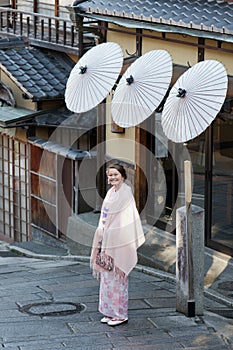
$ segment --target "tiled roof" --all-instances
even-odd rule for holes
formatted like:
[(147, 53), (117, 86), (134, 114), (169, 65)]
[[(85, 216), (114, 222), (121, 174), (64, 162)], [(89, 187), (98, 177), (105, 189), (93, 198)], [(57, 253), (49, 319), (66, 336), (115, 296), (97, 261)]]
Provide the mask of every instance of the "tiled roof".
[(29, 143), (30, 143), (48, 151), (58, 154), (66, 158), (72, 159), (75, 160), (79, 160), (88, 157), (88, 159), (95, 158), (96, 158), (96, 151), (84, 151), (72, 148), (50, 141), (47, 140), (34, 137), (29, 137), (28, 139)]
[(164, 1), (142, 0), (122, 0), (118, 1), (114, 0), (93, 0), (83, 2), (76, 7), (76, 11), (83, 12), (87, 14), (106, 16), (128, 20), (134, 20), (139, 21), (142, 23), (148, 23), (156, 25), (167, 25), (212, 32), (233, 35), (233, 1), (213, 0), (168, 0)]
[[(69, 60), (65, 54), (53, 54), (49, 51), (42, 50), (28, 46), (22, 46), (22, 42), (17, 39), (0, 39), (0, 67), (5, 73), (11, 77), (24, 93), (27, 98), (35, 100), (52, 99), (63, 98), (67, 79), (73, 66), (72, 61)], [(12, 45), (13, 41), (15, 41), (14, 48)]]
[(33, 118), (37, 115), (43, 113), (40, 111), (34, 111), (23, 108), (17, 108), (9, 106), (4, 106), (0, 107), (0, 127), (6, 128), (7, 127), (15, 127), (23, 122), (25, 123), (27, 120), (31, 120)]
[(86, 112), (82, 113), (74, 113), (65, 108), (59, 108), (61, 109), (43, 111), (43, 112), (35, 116), (33, 121), (34, 125), (43, 126), (51, 126), (56, 127), (59, 125), (65, 128), (73, 128), (80, 131), (86, 130), (90, 130), (97, 126), (97, 109), (95, 108)]

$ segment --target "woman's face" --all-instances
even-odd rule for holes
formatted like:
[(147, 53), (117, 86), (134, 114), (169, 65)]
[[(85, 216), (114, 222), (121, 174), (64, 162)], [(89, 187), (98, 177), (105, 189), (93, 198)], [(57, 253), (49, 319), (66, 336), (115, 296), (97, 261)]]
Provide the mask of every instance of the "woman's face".
[(124, 180), (123, 176), (121, 174), (118, 170), (114, 168), (111, 168), (107, 170), (108, 183), (115, 187), (117, 189), (118, 189)]

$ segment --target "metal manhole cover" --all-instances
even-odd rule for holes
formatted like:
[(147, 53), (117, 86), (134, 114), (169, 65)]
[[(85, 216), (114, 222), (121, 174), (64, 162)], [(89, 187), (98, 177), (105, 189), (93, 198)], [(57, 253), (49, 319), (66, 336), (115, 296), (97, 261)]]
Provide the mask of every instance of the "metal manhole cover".
[(82, 312), (86, 308), (84, 304), (69, 302), (57, 302), (51, 301), (53, 302), (43, 302), (30, 304), (23, 306), (19, 306), (19, 311), (25, 313), (42, 317), (47, 316), (62, 316), (69, 315)]
[(229, 308), (223, 308), (221, 309), (209, 309), (210, 312), (215, 313), (226, 318), (232, 318), (233, 320), (233, 309)]
[(228, 281), (220, 283), (218, 285), (219, 288), (225, 290), (229, 291), (233, 291), (233, 281)]

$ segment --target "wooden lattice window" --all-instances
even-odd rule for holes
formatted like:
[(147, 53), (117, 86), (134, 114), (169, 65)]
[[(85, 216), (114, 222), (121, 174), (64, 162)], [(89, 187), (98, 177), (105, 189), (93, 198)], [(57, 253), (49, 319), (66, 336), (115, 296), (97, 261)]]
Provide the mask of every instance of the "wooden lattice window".
[(30, 238), (30, 212), (29, 189), (29, 176), (28, 161), (29, 153), (27, 144), (23, 142), (15, 140), (7, 135), (0, 134), (0, 233), (6, 240), (25, 241)]

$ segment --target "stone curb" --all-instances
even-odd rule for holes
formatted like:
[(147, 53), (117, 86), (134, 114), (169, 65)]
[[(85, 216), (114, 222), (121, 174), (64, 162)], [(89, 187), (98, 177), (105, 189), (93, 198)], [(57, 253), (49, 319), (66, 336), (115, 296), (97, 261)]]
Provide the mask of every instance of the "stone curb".
[(8, 250), (13, 251), (11, 252), (16, 252), (21, 255), (23, 256), (40, 259), (47, 260), (61, 260), (74, 261), (89, 262), (90, 258), (91, 257), (86, 256), (66, 255), (48, 255), (35, 253), (23, 248), (18, 247), (11, 244), (12, 245), (8, 246)]

